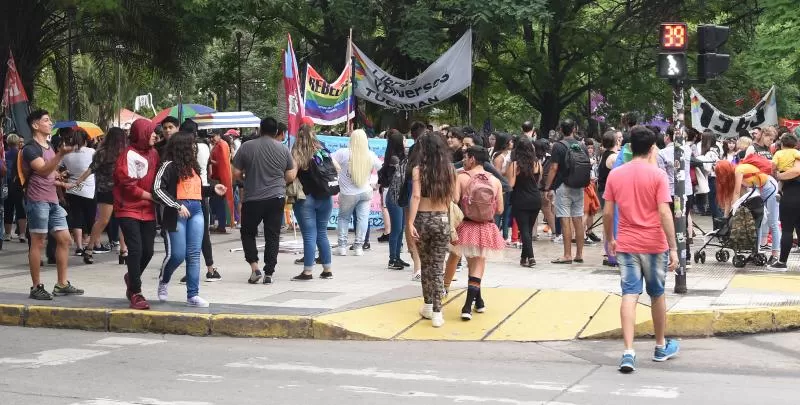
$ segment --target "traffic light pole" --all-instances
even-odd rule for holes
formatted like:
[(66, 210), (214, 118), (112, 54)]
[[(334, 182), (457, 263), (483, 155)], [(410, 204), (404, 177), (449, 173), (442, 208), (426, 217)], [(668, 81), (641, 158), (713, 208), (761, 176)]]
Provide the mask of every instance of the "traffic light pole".
[(675, 129), (673, 142), (674, 152), (674, 187), (673, 214), (679, 261), (679, 264), (675, 272), (675, 282), (674, 293), (683, 294), (687, 293), (686, 278), (686, 272), (687, 254), (686, 250), (687, 236), (687, 222), (685, 204), (685, 180), (688, 175), (683, 154), (683, 148), (685, 140), (684, 93), (685, 82), (681, 80), (672, 81), (673, 89), (673, 121)]

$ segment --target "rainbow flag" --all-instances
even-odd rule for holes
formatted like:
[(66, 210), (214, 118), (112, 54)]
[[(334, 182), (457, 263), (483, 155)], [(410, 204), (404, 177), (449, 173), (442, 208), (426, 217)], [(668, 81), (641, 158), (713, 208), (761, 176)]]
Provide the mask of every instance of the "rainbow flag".
[(350, 78), (352, 66), (348, 63), (339, 77), (332, 83), (328, 83), (311, 65), (307, 63), (304, 98), (305, 102), (305, 116), (311, 117), (315, 124), (322, 125), (334, 125), (344, 122), (355, 117), (355, 98)]

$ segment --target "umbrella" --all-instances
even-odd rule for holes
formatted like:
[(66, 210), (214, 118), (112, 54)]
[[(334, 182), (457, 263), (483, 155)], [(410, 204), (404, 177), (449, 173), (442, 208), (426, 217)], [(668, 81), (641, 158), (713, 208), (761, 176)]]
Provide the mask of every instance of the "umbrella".
[(168, 116), (172, 116), (178, 118), (180, 114), (179, 111), (182, 107), (182, 119), (191, 118), (200, 114), (208, 114), (216, 111), (212, 108), (207, 106), (196, 104), (180, 104), (163, 110), (156, 115), (152, 120), (153, 123), (157, 124), (164, 120)]
[(69, 128), (78, 129), (86, 132), (89, 138), (94, 138), (103, 134), (103, 130), (98, 126), (90, 122), (80, 121), (60, 121), (55, 123), (53, 127), (54, 133), (56, 132), (55, 130), (62, 128)]

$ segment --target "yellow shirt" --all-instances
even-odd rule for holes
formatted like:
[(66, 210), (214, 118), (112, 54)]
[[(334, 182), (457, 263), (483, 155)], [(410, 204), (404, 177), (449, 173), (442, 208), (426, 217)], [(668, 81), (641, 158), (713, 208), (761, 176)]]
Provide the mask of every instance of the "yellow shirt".
[(735, 167), (735, 172), (743, 174), (743, 185), (750, 187), (762, 187), (768, 182), (769, 176), (763, 173), (755, 166), (750, 164), (740, 163)]
[(790, 149), (783, 149), (776, 151), (773, 157), (772, 161), (776, 166), (778, 172), (784, 172), (792, 168), (794, 165), (795, 160), (800, 160), (800, 150), (792, 148)]

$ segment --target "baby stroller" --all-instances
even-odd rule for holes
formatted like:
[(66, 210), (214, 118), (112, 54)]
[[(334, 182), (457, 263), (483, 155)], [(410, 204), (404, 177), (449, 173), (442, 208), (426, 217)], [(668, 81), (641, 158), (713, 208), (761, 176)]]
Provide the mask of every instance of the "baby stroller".
[(706, 254), (704, 250), (708, 247), (719, 247), (715, 255), (717, 262), (727, 262), (730, 258), (729, 250), (733, 250), (733, 265), (737, 268), (744, 268), (749, 261), (758, 266), (763, 266), (768, 262), (765, 254), (759, 252), (759, 241), (758, 230), (764, 215), (764, 203), (757, 189), (753, 190), (740, 198), (733, 205), (731, 214), (726, 218), (714, 218), (714, 231), (706, 235), (706, 240), (703, 246), (695, 252), (694, 257), (695, 263), (705, 263)]

